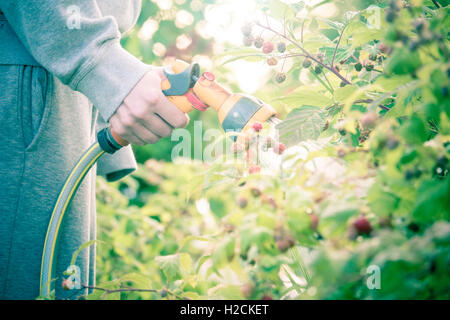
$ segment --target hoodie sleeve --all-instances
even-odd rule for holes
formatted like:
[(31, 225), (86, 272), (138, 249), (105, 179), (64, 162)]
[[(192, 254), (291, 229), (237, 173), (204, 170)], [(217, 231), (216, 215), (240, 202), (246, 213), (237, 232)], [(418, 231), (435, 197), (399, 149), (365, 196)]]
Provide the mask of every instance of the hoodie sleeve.
[(104, 119), (109, 120), (121, 103), (131, 90), (150, 68), (120, 46), (120, 34), (117, 22), (112, 16), (103, 16), (95, 0), (2, 0), (0, 7), (9, 23), (21, 41), (37, 62), (71, 88), (84, 94), (96, 107)]

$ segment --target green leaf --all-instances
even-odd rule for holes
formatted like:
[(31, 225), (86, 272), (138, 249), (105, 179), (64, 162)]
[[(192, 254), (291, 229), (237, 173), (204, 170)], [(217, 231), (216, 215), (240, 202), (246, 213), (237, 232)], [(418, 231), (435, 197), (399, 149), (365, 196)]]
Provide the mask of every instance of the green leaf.
[(94, 244), (100, 240), (92, 240), (83, 244), (73, 253), (72, 258), (70, 264), (71, 265), (75, 265), (76, 261), (77, 258), (80, 252), (84, 249)]
[(284, 19), (292, 18), (295, 15), (293, 9), (288, 5), (278, 0), (271, 0), (270, 3), (269, 7), (272, 18), (273, 17), (281, 21), (284, 21)]
[(234, 255), (235, 246), (236, 238), (233, 236), (229, 235), (219, 242), (219, 243), (216, 247), (213, 254), (212, 253), (213, 264), (216, 269), (218, 269), (228, 262), (229, 262), (233, 259)]
[(178, 254), (172, 254), (174, 255), (160, 256), (156, 257), (155, 260), (168, 280), (168, 281), (172, 281), (177, 279), (177, 278), (181, 277), (180, 268), (180, 258)]
[(288, 146), (292, 146), (302, 141), (309, 140), (313, 140), (318, 138), (324, 127), (326, 122), (326, 115), (325, 111), (317, 107), (311, 106), (304, 106), (301, 108), (295, 109), (289, 113), (285, 120), (276, 126), (279, 131), (279, 140)]
[(180, 253), (179, 258), (180, 267), (184, 274), (190, 274), (192, 267), (192, 260), (190, 255), (186, 253)]
[(288, 95), (274, 100), (277, 101), (281, 101), (289, 105), (295, 105), (296, 107), (304, 105), (323, 107), (330, 106), (333, 102), (332, 100), (324, 95), (314, 91), (310, 90), (305, 90), (301, 87)]

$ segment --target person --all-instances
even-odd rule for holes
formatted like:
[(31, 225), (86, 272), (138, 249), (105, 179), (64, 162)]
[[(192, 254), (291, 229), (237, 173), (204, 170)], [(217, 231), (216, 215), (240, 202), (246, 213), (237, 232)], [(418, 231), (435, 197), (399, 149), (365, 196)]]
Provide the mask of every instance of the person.
[[(120, 36), (135, 24), (141, 9), (141, 0), (3, 0), (0, 5), (0, 164), (0, 299), (36, 299), (39, 295), (41, 259), (46, 232), (53, 206), (69, 171), (82, 153), (96, 138), (96, 131), (109, 123), (114, 131), (130, 143), (141, 145), (155, 143), (161, 138), (170, 135), (173, 129), (187, 125), (188, 117), (168, 101), (161, 91), (162, 69), (143, 63), (120, 46)], [(64, 291), (62, 287), (63, 273), (69, 266), (73, 252), (86, 242), (96, 238), (95, 191), (95, 170), (91, 170), (84, 180), (72, 202), (60, 231), (58, 256), (56, 262), (55, 298), (60, 299), (74, 298), (74, 292)], [(137, 167), (131, 148), (127, 147), (112, 155), (105, 155), (98, 163), (97, 172), (110, 180), (117, 180), (133, 171)], [(95, 284), (95, 245), (83, 250), (75, 263), (80, 269), (80, 279), (82, 284), (91, 286)], [(75, 296), (86, 294), (87, 290), (82, 288)]]

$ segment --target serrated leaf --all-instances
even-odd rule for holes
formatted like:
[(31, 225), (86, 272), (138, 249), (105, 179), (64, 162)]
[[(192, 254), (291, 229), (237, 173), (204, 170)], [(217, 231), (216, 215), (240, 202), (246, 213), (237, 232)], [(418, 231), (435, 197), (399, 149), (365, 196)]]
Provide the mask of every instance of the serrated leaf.
[(283, 102), (289, 105), (295, 105), (296, 107), (304, 105), (310, 105), (320, 107), (325, 107), (330, 105), (334, 102), (331, 99), (320, 93), (308, 90), (304, 90), (300, 88), (286, 96), (274, 100)]
[(156, 262), (160, 267), (166, 277), (169, 281), (174, 280), (180, 277), (180, 264), (179, 255), (177, 254), (172, 254), (174, 255), (160, 256), (156, 257), (155, 260)]
[(309, 140), (314, 140), (318, 138), (324, 127), (326, 122), (326, 115), (325, 111), (317, 107), (311, 106), (304, 106), (301, 108), (295, 109), (289, 113), (285, 120), (276, 126), (279, 133), (279, 140), (289, 147), (302, 141)]

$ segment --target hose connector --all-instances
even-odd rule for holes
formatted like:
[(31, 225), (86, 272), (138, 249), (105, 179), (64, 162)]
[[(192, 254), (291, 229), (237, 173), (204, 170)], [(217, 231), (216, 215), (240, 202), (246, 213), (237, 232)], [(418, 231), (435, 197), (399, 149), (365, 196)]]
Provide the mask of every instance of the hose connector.
[(114, 153), (123, 147), (123, 146), (118, 143), (114, 138), (111, 132), (111, 131), (110, 127), (106, 127), (98, 132), (97, 135), (97, 139), (100, 146), (104, 151), (110, 154)]

